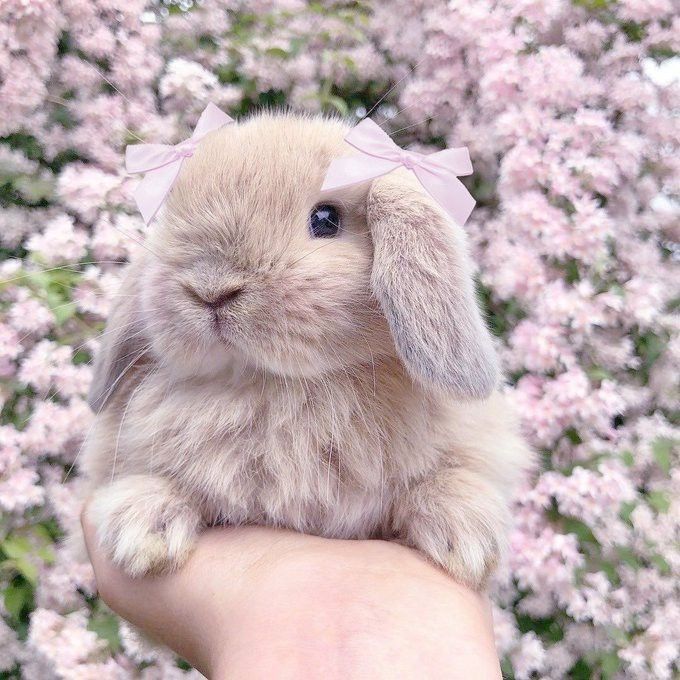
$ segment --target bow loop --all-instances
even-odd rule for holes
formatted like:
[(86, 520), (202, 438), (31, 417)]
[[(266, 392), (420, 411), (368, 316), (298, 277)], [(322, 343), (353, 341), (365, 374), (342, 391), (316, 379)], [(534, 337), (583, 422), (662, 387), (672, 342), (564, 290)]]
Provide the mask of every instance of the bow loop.
[(209, 103), (201, 114), (193, 133), (189, 139), (197, 142), (207, 134), (212, 131), (226, 124), (234, 122), (233, 119), (213, 104)]
[(436, 152), (427, 157), (429, 162), (443, 168), (447, 168), (455, 173), (456, 176), (467, 176), (473, 174), (473, 169), (468, 150), (466, 147), (457, 147), (459, 148), (446, 149)]
[(127, 146), (125, 154), (125, 163), (127, 172), (132, 174), (143, 173), (162, 167), (173, 161), (175, 157), (174, 146), (161, 144), (135, 144)]
[(402, 149), (392, 140), (386, 132), (370, 119), (364, 119), (346, 135), (345, 141), (359, 151), (358, 155), (339, 158), (331, 162), (322, 187), (322, 191), (346, 187), (385, 175), (401, 166), (414, 173), (423, 187), (456, 222), (463, 226), (476, 203), (458, 177), (468, 175), (473, 171), (467, 148), (446, 149), (429, 155)]
[(131, 174), (146, 173), (145, 177), (137, 187), (134, 193), (135, 200), (145, 223), (149, 224), (160, 208), (178, 175), (184, 160), (192, 156), (201, 139), (210, 132), (234, 120), (214, 105), (210, 103), (202, 113), (190, 138), (176, 145), (152, 144), (143, 144), (129, 145), (126, 149), (126, 171)]

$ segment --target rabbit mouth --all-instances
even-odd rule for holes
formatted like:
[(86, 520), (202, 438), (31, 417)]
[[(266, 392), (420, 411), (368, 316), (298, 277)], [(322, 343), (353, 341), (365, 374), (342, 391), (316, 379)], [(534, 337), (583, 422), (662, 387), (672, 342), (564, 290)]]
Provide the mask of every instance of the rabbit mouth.
[(220, 317), (218, 314), (213, 314), (209, 323), (210, 333), (217, 342), (220, 345), (226, 349), (232, 349), (236, 346), (233, 341), (232, 335), (229, 331), (229, 321)]

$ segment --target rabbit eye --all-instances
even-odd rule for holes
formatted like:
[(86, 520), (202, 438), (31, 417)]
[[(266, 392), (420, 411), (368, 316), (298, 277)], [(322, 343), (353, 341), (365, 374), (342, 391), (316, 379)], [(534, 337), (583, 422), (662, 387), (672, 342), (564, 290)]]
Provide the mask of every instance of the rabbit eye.
[(338, 211), (334, 206), (327, 204), (320, 204), (315, 206), (310, 215), (309, 224), (311, 232), (314, 237), (325, 238), (334, 237), (340, 228), (340, 216)]

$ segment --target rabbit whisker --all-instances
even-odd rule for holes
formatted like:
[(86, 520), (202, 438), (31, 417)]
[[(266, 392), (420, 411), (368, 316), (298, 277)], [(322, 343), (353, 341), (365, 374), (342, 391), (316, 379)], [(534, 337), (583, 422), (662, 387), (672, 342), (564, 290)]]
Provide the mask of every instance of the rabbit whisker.
[(432, 120), (432, 119), (433, 118), (429, 117), (425, 119), (415, 123), (405, 126), (394, 131), (390, 133), (390, 136), (393, 136), (402, 131), (418, 126), (428, 122)]
[(366, 113), (363, 117), (362, 120), (369, 117), (372, 112), (378, 107), (380, 103), (386, 99), (389, 95), (392, 92), (405, 80), (412, 75), (415, 71), (425, 60), (426, 56), (423, 56), (411, 69), (387, 90), (382, 96)]
[(0, 285), (11, 283), (26, 278), (33, 276), (36, 273), (47, 273), (64, 269), (78, 271), (75, 267), (87, 267), (99, 264), (117, 264), (124, 266), (128, 263), (120, 260), (99, 260), (101, 261), (67, 263), (62, 265), (44, 269), (45, 268), (39, 268), (25, 273), (19, 276), (8, 279), (0, 279)]

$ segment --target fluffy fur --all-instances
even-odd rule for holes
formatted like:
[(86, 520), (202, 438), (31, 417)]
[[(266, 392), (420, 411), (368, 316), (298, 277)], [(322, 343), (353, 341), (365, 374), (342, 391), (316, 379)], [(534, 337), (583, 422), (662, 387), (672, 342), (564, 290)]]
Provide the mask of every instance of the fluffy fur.
[[(129, 271), (97, 358), (90, 400), (98, 414), (85, 446), (83, 468), (94, 492), (90, 510), (101, 543), (113, 560), (133, 575), (180, 567), (201, 527), (219, 523), (268, 524), (331, 537), (397, 539), (419, 549), (461, 581), (482, 587), (503, 548), (509, 519), (508, 501), (531, 456), (499, 391), (495, 350), (475, 300), (465, 237), (403, 171), (323, 197), (319, 188), (331, 158), (351, 152), (342, 140), (347, 128), (339, 122), (282, 115), (263, 115), (209, 134), (185, 163), (162, 216)], [(308, 217), (315, 203), (335, 203), (342, 216), (342, 230), (334, 239), (314, 239), (309, 232)]]

